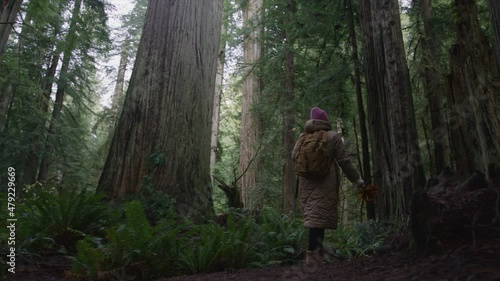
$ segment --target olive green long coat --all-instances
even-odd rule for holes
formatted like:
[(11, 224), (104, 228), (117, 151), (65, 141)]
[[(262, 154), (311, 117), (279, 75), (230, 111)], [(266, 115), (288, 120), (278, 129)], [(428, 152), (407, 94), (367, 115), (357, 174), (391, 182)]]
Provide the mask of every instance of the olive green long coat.
[[(354, 168), (344, 147), (341, 136), (337, 133), (331, 130), (330, 124), (325, 121), (312, 119), (306, 122), (305, 129), (305, 133), (311, 133), (315, 131), (322, 130), (328, 131), (329, 155), (333, 162), (329, 173), (326, 177), (318, 179), (312, 179), (303, 177), (299, 177), (299, 182), (300, 198), (304, 220), (304, 226), (310, 228), (319, 228), (336, 229), (338, 221), (338, 217), (337, 213), (338, 207), (340, 180), (341, 182), (340, 167), (351, 182), (356, 181), (360, 176)], [(296, 143), (292, 153), (293, 159), (296, 159), (300, 144)]]

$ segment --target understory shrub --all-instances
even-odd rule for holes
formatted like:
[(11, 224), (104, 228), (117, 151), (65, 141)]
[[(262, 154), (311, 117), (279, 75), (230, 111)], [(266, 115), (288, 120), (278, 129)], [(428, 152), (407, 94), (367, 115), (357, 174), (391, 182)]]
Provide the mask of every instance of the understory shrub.
[(73, 264), (73, 274), (88, 280), (118, 278), (129, 276), (136, 276), (144, 279), (148, 277), (172, 272), (175, 268), (173, 259), (178, 256), (178, 245), (181, 241), (178, 236), (182, 229), (182, 225), (171, 227), (161, 223), (152, 227), (146, 216), (144, 209), (139, 201), (130, 201), (125, 204), (124, 212), (125, 220), (116, 225), (106, 228), (106, 234), (104, 239), (87, 239), (79, 242), (77, 248), (78, 252)]
[(154, 187), (152, 181), (151, 176), (147, 175), (143, 178), (141, 190), (137, 193), (133, 199), (141, 202), (143, 207), (146, 214), (147, 219), (154, 225), (158, 223), (163, 220), (170, 219), (174, 219), (176, 216), (175, 203), (175, 199), (171, 197), (167, 192), (160, 190)]
[(36, 188), (29, 189), (20, 199), (18, 214), (23, 223), (19, 228), (20, 247), (32, 252), (51, 250), (67, 252), (75, 251), (76, 242), (82, 239), (86, 236), (102, 236), (103, 226), (108, 223), (109, 207), (102, 201), (103, 196), (92, 193), (85, 190), (80, 190), (73, 188), (53, 188), (42, 186), (36, 186)]
[[(301, 218), (282, 214), (271, 208), (266, 208), (254, 215), (238, 209), (229, 212), (223, 225), (212, 222), (205, 224), (195, 224), (187, 219), (164, 220), (154, 226), (148, 220), (142, 204), (138, 200), (125, 203), (124, 212), (124, 221), (106, 228), (104, 238), (87, 237), (77, 243), (77, 252), (73, 267), (73, 273), (81, 279), (123, 279), (130, 278), (147, 279), (173, 276), (178, 275), (203, 273), (252, 267), (263, 267), (281, 264), (292, 264), (303, 260), (307, 244), (307, 229), (303, 227)], [(328, 231), (325, 246), (334, 256), (344, 258), (353, 258), (365, 255), (374, 247), (382, 244), (389, 230), (385, 227), (372, 221), (347, 227), (341, 227), (336, 231)]]
[(325, 240), (325, 248), (332, 256), (342, 260), (345, 259), (352, 259), (357, 258), (371, 254), (375, 248), (382, 246), (385, 242), (386, 238), (395, 230), (393, 225), (378, 223), (372, 220), (351, 225), (343, 225), (334, 231), (330, 232), (327, 232)]
[(179, 219), (175, 222), (166, 219), (153, 227), (148, 220), (141, 203), (137, 201), (132, 201), (125, 204), (125, 220), (117, 225), (107, 228), (105, 239), (87, 238), (77, 243), (78, 252), (73, 264), (73, 273), (78, 277), (90, 279), (122, 276), (135, 276), (141, 278), (164, 277), (169, 276), (219, 271), (226, 269), (235, 269), (266, 266), (284, 262), (290, 263), (303, 252), (303, 240), (304, 230), (299, 220), (283, 216), (271, 209), (265, 209), (256, 217), (237, 210), (229, 212), (226, 226), (221, 226), (213, 222), (201, 225), (185, 220)]
[(257, 262), (253, 263), (257, 266), (265, 266), (282, 263), (291, 264), (304, 255), (306, 244), (306, 230), (303, 226), (302, 219), (288, 215), (284, 215), (272, 208), (264, 208), (257, 218), (259, 235), (259, 241), (257, 254), (259, 258)]
[(190, 273), (197, 273), (217, 271), (228, 269), (237, 269), (246, 267), (257, 258), (256, 247), (259, 242), (256, 234), (257, 225), (252, 217), (243, 215), (236, 212), (228, 214), (226, 226), (222, 227), (212, 222), (207, 225), (199, 225), (193, 226), (187, 234), (188, 238), (188, 245), (180, 255), (180, 266)]

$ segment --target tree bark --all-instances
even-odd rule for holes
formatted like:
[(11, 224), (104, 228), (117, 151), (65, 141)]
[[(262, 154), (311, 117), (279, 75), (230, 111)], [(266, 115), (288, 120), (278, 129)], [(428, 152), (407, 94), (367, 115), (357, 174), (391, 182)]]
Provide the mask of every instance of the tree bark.
[(450, 166), (448, 155), (449, 155), (448, 132), (442, 110), (442, 95), (446, 93), (443, 72), (440, 62), (439, 48), (438, 39), (433, 32), (431, 6), (430, 0), (420, 0), (420, 7), (424, 28), (422, 39), (422, 54), (420, 71), (426, 95), (428, 100), (431, 119), (432, 133), (434, 148), (433, 153), (435, 161), (434, 172), (437, 175), (446, 167)]
[(291, 153), (294, 147), (296, 135), (294, 130), (295, 124), (294, 97), (294, 90), (295, 86), (294, 77), (295, 73), (294, 60), (294, 48), (293, 50), (294, 39), (292, 35), (293, 18), (296, 11), (295, 0), (287, 0), (287, 17), (285, 31), (285, 86), (285, 98), (283, 123), (284, 162), (283, 171), (283, 211), (287, 213), (295, 211), (296, 176), (294, 169), (294, 162), (291, 156)]
[(397, 0), (383, 0), (372, 3), (366, 0), (360, 1), (362, 14), (361, 23), (363, 34), (363, 43), (365, 54), (365, 78), (367, 82), (368, 109), (374, 166), (374, 181), (381, 191), (377, 205), (378, 215), (380, 219), (397, 220), (405, 220), (409, 210), (409, 204), (413, 191), (419, 186), (425, 184), (425, 179), (418, 145), (414, 112), (408, 69), (406, 63), (399, 16), (399, 8)]
[(23, 0), (4, 0), (1, 5), (0, 22), (0, 57), (4, 53), (8, 40), (10, 34), (12, 29), (12, 26), (15, 22), (16, 17), (20, 9)]
[(260, 25), (263, 2), (263, 0), (249, 0), (243, 14), (243, 21), (244, 26), (252, 30), (244, 42), (243, 49), (244, 62), (246, 67), (245, 77), (243, 83), (242, 112), (240, 142), (240, 152), (239, 171), (242, 176), (239, 183), (241, 195), (245, 208), (253, 208), (251, 199), (253, 191), (256, 185), (256, 176), (257, 164), (253, 160), (257, 155), (257, 144), (259, 133), (259, 126), (258, 117), (252, 111), (253, 107), (260, 92), (261, 87), (261, 83), (257, 72), (256, 74), (257, 63), (261, 56), (262, 52), (262, 48), (260, 43), (261, 37), (261, 30)]
[[(380, 39), (375, 37), (375, 25), (370, 0), (360, 0), (360, 25), (362, 33), (364, 58), (364, 71), (366, 84), (367, 100), (367, 108), (370, 137), (372, 159), (374, 172), (373, 177), (373, 184), (381, 188), (384, 181), (389, 174), (390, 163), (384, 155), (384, 151), (390, 150), (388, 136), (381, 130), (388, 122), (387, 117), (384, 113), (387, 109), (383, 101), (383, 95), (387, 87), (384, 73), (385, 65), (383, 58), (379, 51), (380, 47), (375, 48), (375, 39)], [(386, 213), (382, 214), (379, 213), (378, 217), (389, 216)]]
[(406, 220), (409, 209), (411, 197), (416, 189), (425, 185), (425, 178), (418, 140), (410, 80), (403, 42), (398, 0), (386, 0), (376, 5), (381, 24), (379, 32), (383, 34), (381, 43), (385, 57), (386, 72), (389, 86), (386, 93), (389, 111), (389, 119), (392, 132), (391, 145), (393, 149), (386, 151), (386, 155), (392, 155), (392, 163), (396, 165), (393, 170), (393, 192), (386, 192), (382, 195), (389, 199), (389, 204), (382, 204), (390, 215), (386, 218)]
[(210, 133), (217, 60), (221, 28), (222, 10), (222, 1), (206, 0), (187, 0), (183, 1), (167, 0), (151, 0), (147, 10), (145, 23), (135, 64), (125, 99), (124, 107), (116, 128), (108, 157), (102, 174), (100, 178), (97, 191), (107, 193), (109, 199), (122, 199), (126, 196), (140, 191), (142, 182), (146, 180), (153, 188), (166, 193), (175, 200), (178, 213), (198, 221), (214, 215), (210, 181)]
[(476, 4), (474, 0), (454, 0), (456, 19), (457, 36), (456, 43), (449, 49), (450, 73), (450, 83), (451, 89), (449, 97), (452, 116), (450, 122), (450, 126), (454, 134), (454, 143), (455, 158), (457, 162), (457, 170), (467, 175), (477, 169), (488, 173), (488, 165), (500, 162), (500, 116), (497, 111), (500, 106), (500, 98), (498, 94), (500, 90), (500, 78), (499, 71), (495, 62), (493, 51), (490, 47), (487, 37), (483, 33), (479, 24)]
[[(366, 116), (363, 103), (362, 91), (361, 76), (360, 69), (362, 68), (358, 55), (358, 49), (355, 29), (354, 14), (351, 0), (346, 0), (346, 4), (352, 50), (352, 58), (354, 66), (356, 97), (360, 128), (362, 151), (362, 177), (367, 185), (371, 183), (371, 172), (369, 152), (368, 130), (366, 124)], [(375, 219), (375, 206), (373, 202), (366, 202), (367, 216), (368, 219)]]

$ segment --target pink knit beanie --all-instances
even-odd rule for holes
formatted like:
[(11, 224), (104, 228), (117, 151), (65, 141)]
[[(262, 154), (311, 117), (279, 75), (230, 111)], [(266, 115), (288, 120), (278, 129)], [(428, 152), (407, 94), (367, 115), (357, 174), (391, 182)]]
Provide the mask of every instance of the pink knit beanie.
[(321, 120), (329, 122), (329, 119), (327, 113), (321, 109), (317, 107), (313, 107), (311, 110), (310, 115), (310, 119), (311, 119)]

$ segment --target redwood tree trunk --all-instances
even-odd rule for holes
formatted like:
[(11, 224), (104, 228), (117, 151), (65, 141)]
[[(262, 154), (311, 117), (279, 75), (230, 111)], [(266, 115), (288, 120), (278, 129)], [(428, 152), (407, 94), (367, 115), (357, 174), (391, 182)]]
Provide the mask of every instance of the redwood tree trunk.
[[(346, 1), (347, 14), (348, 18), (352, 51), (352, 58), (354, 66), (355, 81), (356, 97), (359, 119), (361, 139), (362, 149), (362, 177), (367, 185), (371, 183), (371, 172), (369, 152), (368, 130), (366, 124), (366, 117), (363, 102), (361, 83), (361, 70), (360, 72), (361, 64), (358, 55), (358, 49), (355, 29), (354, 14), (353, 8), (351, 0)], [(367, 214), (367, 219), (375, 219), (375, 207), (373, 202), (366, 202)]]
[(451, 92), (449, 97), (452, 115), (450, 126), (455, 136), (454, 148), (458, 171), (467, 175), (477, 169), (487, 173), (489, 164), (498, 163), (500, 155), (500, 115), (497, 110), (500, 106), (500, 86), (498, 82), (500, 78), (499, 71), (495, 62), (493, 51), (490, 47), (487, 37), (483, 33), (479, 24), (476, 5), (474, 0), (455, 0), (454, 5), (456, 17), (457, 38), (455, 43), (449, 50)]
[[(388, 137), (381, 129), (388, 124), (387, 115), (384, 113), (387, 109), (383, 101), (383, 95), (386, 90), (387, 85), (384, 76), (385, 63), (379, 50), (375, 48), (375, 39), (379, 40), (375, 36), (374, 28), (375, 28), (370, 0), (360, 0), (360, 25), (362, 33), (364, 58), (364, 71), (366, 84), (368, 121), (370, 136), (371, 152), (373, 167), (373, 179), (372, 183), (381, 188), (383, 187), (385, 176), (389, 175), (391, 164), (384, 155), (384, 151), (390, 149)], [(381, 214), (379, 210), (379, 217), (388, 216), (386, 213)], [(385, 200), (387, 198), (380, 198), (376, 201)]]
[(435, 163), (433, 172), (437, 175), (446, 167), (450, 166), (449, 159), (448, 130), (441, 110), (442, 106), (442, 95), (446, 93), (444, 80), (442, 75), (443, 71), (440, 65), (440, 60), (438, 38), (435, 37), (431, 20), (431, 0), (421, 0), (420, 5), (424, 28), (422, 40), (422, 50), (421, 75), (424, 86), (424, 90), (428, 99), (431, 118), (432, 132), (434, 147), (434, 155)]
[(379, 17), (380, 24), (376, 30), (382, 34), (380, 43), (385, 59), (385, 69), (389, 86), (386, 93), (386, 99), (389, 117), (388, 130), (390, 137), (391, 149), (385, 151), (386, 156), (390, 156), (393, 167), (390, 181), (385, 183), (393, 190), (386, 190), (381, 195), (389, 200), (381, 205), (389, 215), (385, 218), (391, 219), (406, 220), (408, 215), (411, 197), (416, 189), (425, 185), (425, 176), (419, 148), (410, 79), (406, 59), (402, 35), (398, 0), (383, 0), (375, 4)]
[(286, 43), (285, 58), (285, 100), (285, 108), (283, 118), (283, 139), (285, 155), (285, 160), (283, 168), (283, 211), (287, 213), (295, 211), (295, 204), (296, 200), (295, 196), (296, 188), (296, 177), (294, 169), (294, 161), (290, 155), (294, 147), (296, 137), (294, 129), (295, 123), (295, 112), (293, 107), (294, 101), (294, 77), (295, 73), (294, 64), (294, 57), (293, 40), (291, 32), (293, 20), (296, 11), (295, 4), (295, 0), (287, 0), (287, 5), (288, 17), (286, 21), (285, 34)]
[(426, 183), (417, 139), (416, 127), (409, 75), (405, 57), (399, 14), (398, 0), (384, 0), (373, 2), (366, 0), (361, 0), (361, 16), (366, 61), (365, 66), (365, 72), (367, 83), (368, 105), (374, 167), (374, 183), (379, 186), (381, 192), (377, 204), (380, 218), (392, 220), (405, 220), (409, 210), (409, 204), (412, 193), (417, 187)]
[(244, 42), (243, 49), (244, 62), (246, 66), (245, 78), (243, 82), (242, 112), (240, 142), (240, 150), (239, 173), (242, 175), (239, 183), (242, 200), (245, 208), (253, 208), (251, 200), (252, 193), (256, 185), (256, 173), (257, 167), (255, 159), (257, 156), (257, 144), (259, 133), (259, 127), (258, 116), (251, 111), (260, 92), (261, 86), (260, 80), (256, 71), (256, 62), (260, 59), (262, 52), (260, 41), (261, 37), (261, 30), (260, 25), (263, 2), (263, 0), (249, 0), (243, 14), (243, 19), (244, 25), (251, 30)]
[(147, 10), (145, 23), (137, 57), (125, 99), (123, 111), (117, 125), (107, 160), (98, 185), (97, 192), (105, 192), (113, 199), (120, 199), (130, 194), (140, 191), (143, 183), (148, 184), (154, 188), (168, 193), (176, 202), (177, 212), (198, 221), (214, 215), (210, 184), (210, 140), (211, 122), (216, 70), (222, 19), (222, 1), (206, 0), (151, 0)]

